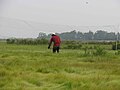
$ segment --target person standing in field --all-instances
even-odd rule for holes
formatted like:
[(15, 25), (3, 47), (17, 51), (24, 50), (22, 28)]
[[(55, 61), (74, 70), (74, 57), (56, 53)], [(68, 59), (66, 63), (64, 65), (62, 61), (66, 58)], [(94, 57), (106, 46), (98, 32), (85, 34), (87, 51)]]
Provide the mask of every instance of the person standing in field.
[(59, 53), (60, 46), (61, 40), (59, 36), (54, 33), (50, 36), (52, 36), (49, 43), (48, 49), (50, 49), (50, 47), (53, 41), (54, 44), (53, 45), (53, 53), (57, 53), (55, 52)]

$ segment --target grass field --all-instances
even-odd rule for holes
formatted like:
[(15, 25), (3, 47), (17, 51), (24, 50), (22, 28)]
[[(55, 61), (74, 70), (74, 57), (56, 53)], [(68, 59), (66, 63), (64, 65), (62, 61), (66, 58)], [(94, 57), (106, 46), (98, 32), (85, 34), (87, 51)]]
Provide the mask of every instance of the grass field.
[(120, 55), (115, 55), (115, 51), (109, 50), (107, 50), (107, 54), (103, 56), (93, 56), (95, 55), (85, 56), (84, 54), (84, 50), (75, 50), (61, 49), (60, 53), (58, 54), (53, 54), (51, 50), (48, 50), (46, 45), (17, 45), (2, 43), (0, 43), (0, 90), (120, 90)]

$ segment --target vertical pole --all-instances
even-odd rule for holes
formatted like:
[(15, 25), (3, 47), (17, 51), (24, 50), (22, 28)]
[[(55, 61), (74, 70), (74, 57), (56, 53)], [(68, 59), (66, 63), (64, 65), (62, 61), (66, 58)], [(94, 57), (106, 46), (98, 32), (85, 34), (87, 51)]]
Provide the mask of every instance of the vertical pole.
[(118, 37), (119, 25), (117, 27), (117, 33), (116, 44), (116, 52), (118, 49)]
[(116, 52), (117, 50), (117, 39), (116, 41)]

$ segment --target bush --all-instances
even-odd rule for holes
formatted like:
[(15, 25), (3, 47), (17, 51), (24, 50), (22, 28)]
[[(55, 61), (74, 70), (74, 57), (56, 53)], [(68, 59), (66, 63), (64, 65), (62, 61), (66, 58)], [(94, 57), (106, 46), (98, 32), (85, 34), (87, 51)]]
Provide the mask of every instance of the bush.
[(63, 42), (65, 45), (66, 46), (62, 48), (66, 49), (81, 49), (82, 45), (80, 42), (81, 41), (63, 41)]
[(115, 55), (120, 55), (120, 51), (119, 49), (116, 53), (115, 51)]
[(16, 40), (17, 39), (8, 39), (6, 40), (7, 44), (14, 44)]
[(65, 49), (81, 49), (82, 45), (80, 44), (69, 44), (65, 47), (63, 48)]
[(48, 40), (46, 39), (8, 39), (5, 41), (9, 44), (16, 44), (29, 45), (33, 45), (44, 44), (48, 44)]
[(94, 55), (99, 56), (107, 54), (106, 53), (105, 49), (99, 46), (95, 47), (95, 52), (93, 52)]
[[(112, 46), (112, 50), (116, 50), (116, 44), (113, 44)], [(120, 49), (120, 44), (117, 44), (117, 49)]]

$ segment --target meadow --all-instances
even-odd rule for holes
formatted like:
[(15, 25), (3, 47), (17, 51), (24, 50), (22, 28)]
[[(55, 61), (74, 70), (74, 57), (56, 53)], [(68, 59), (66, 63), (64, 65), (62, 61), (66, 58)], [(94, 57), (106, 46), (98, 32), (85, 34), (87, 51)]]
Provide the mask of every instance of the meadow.
[[(55, 53), (53, 54), (51, 49), (47, 49), (47, 45), (20, 45), (12, 44), (0, 43), (0, 90), (120, 90), (120, 55), (114, 53), (117, 52), (110, 49), (106, 49), (105, 51), (108, 52), (104, 55), (85, 55), (85, 50), (83, 49), (61, 49), (59, 54)], [(104, 47), (112, 47), (108, 45)]]

